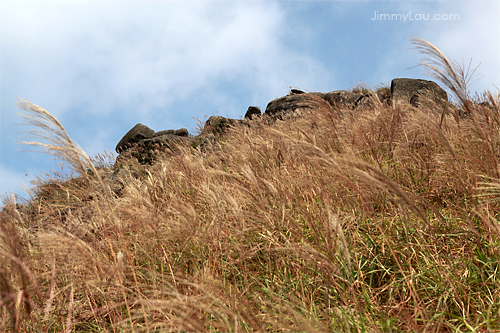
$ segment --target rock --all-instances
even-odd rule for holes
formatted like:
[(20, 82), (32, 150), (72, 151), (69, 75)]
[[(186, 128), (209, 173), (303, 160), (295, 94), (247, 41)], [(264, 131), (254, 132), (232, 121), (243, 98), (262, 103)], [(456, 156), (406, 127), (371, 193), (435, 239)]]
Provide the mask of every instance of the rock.
[[(191, 140), (185, 136), (181, 136), (173, 134), (164, 134), (162, 135), (154, 136), (154, 137), (147, 139), (140, 140), (138, 143), (143, 144), (143, 148), (160, 148), (158, 147), (168, 148), (172, 150), (179, 144), (186, 143)], [(162, 132), (157, 132), (160, 133)]]
[(376, 102), (377, 98), (380, 103), (387, 105), (389, 100), (389, 97), (380, 92), (369, 91), (369, 92), (365, 94), (359, 99), (355, 102), (354, 106), (355, 108), (364, 107), (375, 107), (380, 104)]
[(335, 107), (344, 106), (348, 106), (353, 108), (357, 106), (360, 101), (366, 96), (365, 94), (346, 91), (344, 90), (338, 90), (327, 93), (322, 96), (329, 104)]
[(307, 93), (300, 91), (293, 91), (296, 89), (292, 89), (292, 93), (286, 96), (274, 100), (268, 103), (265, 113), (266, 114), (275, 119), (282, 119), (286, 116), (299, 116), (318, 108), (331, 107), (345, 107), (354, 108), (363, 105), (367, 105), (369, 102), (370, 93), (366, 94), (351, 92), (343, 90), (339, 90), (326, 93), (319, 93), (315, 92), (311, 93)]
[(392, 79), (391, 86), (391, 100), (393, 103), (402, 102), (410, 103), (414, 106), (419, 106), (424, 97), (433, 97), (439, 100), (448, 101), (447, 94), (439, 85), (432, 81), (418, 79), (402, 78)]
[[(271, 124), (278, 119), (298, 117), (315, 110), (324, 109), (352, 109), (378, 106), (377, 97), (383, 105), (393, 102), (403, 101), (418, 106), (429, 97), (433, 97), (447, 101), (447, 93), (434, 82), (417, 79), (400, 78), (392, 80), (390, 90), (388, 87), (377, 89), (377, 92), (364, 90), (360, 92), (338, 90), (325, 93), (314, 92), (308, 93), (298, 89), (292, 89), (288, 95), (271, 101), (267, 104), (263, 119), (265, 123)], [(216, 139), (230, 127), (243, 125), (248, 126), (254, 126), (247, 120), (262, 115), (260, 108), (255, 106), (250, 106), (247, 111), (243, 120), (226, 118), (219, 116), (212, 116), (205, 123), (202, 133), (195, 137), (190, 137), (187, 129), (169, 130), (160, 131), (156, 133), (151, 129), (141, 124), (137, 124), (121, 139), (116, 148), (119, 155), (114, 166), (126, 163), (154, 164), (160, 154), (169, 154), (179, 146), (190, 146), (205, 152), (222, 148), (216, 143)]]
[(274, 119), (283, 119), (290, 116), (299, 116), (318, 108), (326, 106), (322, 95), (325, 94), (315, 93), (301, 93), (299, 94), (290, 94), (272, 101), (268, 103), (264, 114), (269, 116)]
[(126, 133), (124, 137), (120, 140), (115, 149), (118, 154), (125, 148), (126, 143), (135, 143), (142, 139), (154, 137), (155, 131), (146, 126), (139, 123)]
[(116, 148), (116, 150), (119, 154), (116, 159), (115, 165), (119, 165), (135, 157), (140, 164), (152, 164), (157, 158), (160, 153), (168, 150), (173, 151), (178, 144), (183, 144), (188, 143), (193, 140), (189, 135), (188, 130), (184, 128), (176, 130), (167, 130), (155, 132), (146, 126), (141, 124), (137, 124), (122, 138)]
[(259, 117), (261, 114), (261, 109), (258, 107), (254, 106), (250, 106), (247, 111), (244, 118), (247, 119), (252, 119), (256, 116), (258, 115)]
[(124, 149), (122, 149), (116, 160), (115, 166), (129, 161), (133, 158), (137, 160), (138, 163), (142, 165), (147, 164), (152, 165), (158, 158), (161, 153), (169, 153), (175, 150), (180, 145), (185, 146), (190, 144), (195, 139), (192, 137), (188, 137), (171, 134), (165, 134), (163, 135), (156, 136), (149, 138), (140, 140), (132, 144), (128, 143)]
[(160, 136), (168, 134), (185, 137), (189, 137), (189, 133), (187, 129), (183, 128), (176, 130), (167, 130), (156, 132), (154, 135), (154, 137)]
[(211, 116), (205, 123), (203, 131), (203, 134), (209, 134), (207, 133), (217, 134), (221, 134), (223, 133), (230, 127), (242, 124), (244, 122), (241, 120), (227, 118), (220, 116)]

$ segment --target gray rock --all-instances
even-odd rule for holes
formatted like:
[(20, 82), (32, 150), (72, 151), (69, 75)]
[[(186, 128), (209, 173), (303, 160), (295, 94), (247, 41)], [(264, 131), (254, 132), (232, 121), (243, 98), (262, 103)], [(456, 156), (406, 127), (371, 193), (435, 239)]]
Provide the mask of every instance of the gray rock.
[(203, 131), (203, 134), (209, 134), (207, 133), (217, 134), (221, 134), (225, 132), (228, 128), (242, 124), (244, 122), (241, 120), (227, 118), (220, 116), (211, 116), (205, 123)]
[(326, 106), (323, 97), (324, 94), (316, 93), (302, 93), (300, 94), (290, 94), (272, 101), (268, 103), (264, 114), (276, 119), (283, 119), (290, 116), (299, 116), (318, 108)]
[(444, 101), (448, 101), (447, 93), (439, 85), (432, 81), (419, 79), (401, 78), (392, 79), (391, 86), (391, 100), (393, 103), (402, 102), (409, 103), (415, 106), (419, 106), (424, 97), (428, 98), (429, 97)]
[(185, 146), (191, 143), (196, 138), (190, 137), (180, 136), (172, 134), (166, 134), (157, 136), (140, 140), (134, 143), (128, 142), (117, 157), (115, 165), (120, 165), (132, 159), (136, 159), (138, 163), (144, 165), (146, 164), (153, 165), (160, 155), (173, 152), (180, 146)]
[(363, 94), (363, 96), (354, 103), (355, 108), (364, 107), (374, 107), (380, 104), (375, 100), (379, 99), (377, 100), (382, 104), (388, 104), (388, 102), (389, 98), (383, 94), (379, 92), (370, 91), (369, 93)]
[[(144, 147), (153, 147), (157, 148), (162, 147), (172, 149), (174, 149), (176, 145), (188, 142), (189, 138), (185, 136), (181, 136), (173, 134), (165, 134), (159, 135), (148, 139), (139, 140), (139, 144)], [(161, 131), (160, 133), (165, 131)]]
[(189, 135), (188, 130), (184, 128), (180, 128), (182, 129), (174, 130), (167, 130), (156, 132), (154, 135), (154, 137), (160, 136), (168, 134), (185, 137), (188, 137)]
[(253, 106), (249, 106), (249, 107), (246, 113), (244, 118), (247, 119), (251, 119), (255, 117), (256, 116), (260, 116), (261, 114), (261, 110), (259, 107)]
[(346, 91), (344, 90), (333, 91), (325, 94), (323, 94), (323, 98), (331, 105), (335, 107), (343, 107), (347, 106), (352, 108), (357, 107), (359, 103), (366, 95), (365, 94)]
[(115, 149), (116, 152), (119, 153), (124, 149), (127, 143), (135, 143), (143, 139), (152, 137), (155, 135), (155, 131), (144, 125), (139, 123), (126, 133), (124, 137), (120, 140)]
[(311, 93), (300, 92), (293, 92), (288, 95), (269, 102), (266, 108), (265, 114), (275, 119), (283, 119), (290, 116), (299, 116), (316, 109), (327, 107), (345, 107), (354, 108), (363, 105), (369, 105), (370, 94), (355, 93), (343, 90), (338, 90), (327, 93), (319, 93), (315, 92)]

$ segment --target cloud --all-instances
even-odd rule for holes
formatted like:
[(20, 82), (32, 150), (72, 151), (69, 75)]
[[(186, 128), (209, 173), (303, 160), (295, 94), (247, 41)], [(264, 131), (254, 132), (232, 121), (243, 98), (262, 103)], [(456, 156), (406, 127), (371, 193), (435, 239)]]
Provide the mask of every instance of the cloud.
[[(49, 104), (53, 110), (63, 113), (74, 105), (84, 105), (89, 114), (112, 112), (118, 108), (134, 106), (136, 111), (144, 115), (149, 110), (187, 99), (198, 91), (222, 81), (233, 81), (239, 78), (247, 78), (246, 85), (253, 79), (257, 90), (276, 90), (283, 84), (303, 75), (307, 78), (303, 82), (313, 82), (321, 68), (308, 56), (283, 48), (279, 40), (284, 24), (284, 16), (278, 4), (263, 2), (240, 2), (236, 3), (216, 2), (160, 2), (148, 3), (120, 2), (118, 7), (115, 2), (73, 2), (66, 4), (56, 2), (50, 6), (36, 3), (24, 6), (18, 5), (10, 9), (13, 14), (6, 24), (14, 33), (8, 34), (4, 42), (6, 61), (17, 66), (11, 70), (12, 76), (18, 76), (17, 84), (28, 84), (28, 90), (36, 90), (38, 95), (53, 96)], [(298, 68), (299, 63), (306, 66)]]
[(206, 114), (219, 112), (235, 117), (245, 112), (247, 107), (286, 94), (288, 86), (299, 86), (312, 90), (321, 88), (334, 70), (328, 69), (307, 50), (283, 43), (283, 37), (291, 23), (279, 2), (221, 2), (217, 1), (133, 2), (104, 1), (60, 2), (3, 2), (0, 17), (2, 28), (1, 44), (2, 54), (2, 139), (10, 145), (2, 144), (2, 154), (10, 154), (9, 164), (24, 169), (23, 159), (10, 142), (16, 139), (10, 124), (20, 122), (14, 114), (15, 95), (42, 106), (60, 120), (72, 138), (80, 144), (91, 156), (104, 150), (112, 150), (120, 137), (138, 121), (148, 124), (156, 130), (194, 126), (193, 117), (201, 118)]
[[(137, 122), (151, 123), (159, 121), (161, 126), (194, 126), (193, 118), (223, 110), (234, 117), (244, 113), (248, 105), (272, 99), (286, 93), (289, 86), (299, 86), (310, 90), (321, 89), (335, 72), (333, 68), (328, 69), (306, 50), (283, 44), (283, 36), (291, 26), (280, 3), (260, 2), (175, 2), (41, 2), (14, 4), (5, 7), (9, 15), (3, 14), (10, 32), (2, 37), (3, 56), (9, 68), (3, 75), (11, 79), (5, 97), (20, 96), (43, 107), (56, 116), (70, 132), (78, 133), (85, 124), (84, 117), (106, 119), (118, 131), (125, 131)], [(88, 145), (85, 134), (75, 137), (83, 147)], [(100, 128), (87, 126), (92, 131)]]

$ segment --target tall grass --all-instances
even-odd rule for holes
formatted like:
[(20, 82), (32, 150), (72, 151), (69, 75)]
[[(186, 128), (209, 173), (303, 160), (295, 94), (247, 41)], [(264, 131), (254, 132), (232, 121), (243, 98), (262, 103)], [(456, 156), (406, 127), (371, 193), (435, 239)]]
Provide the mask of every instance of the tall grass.
[[(0, 330), (19, 332), (86, 331), (95, 332), (242, 331), (443, 332), (500, 330), (499, 233), (498, 166), (500, 134), (498, 101), (491, 95), (489, 107), (468, 103), (471, 116), (459, 119), (431, 99), (419, 110), (403, 104), (390, 105), (374, 102), (370, 107), (351, 109), (332, 109), (327, 103), (302, 118), (270, 124), (264, 120), (253, 120), (250, 127), (234, 127), (218, 138), (220, 148), (203, 153), (186, 146), (148, 168), (126, 162), (122, 167), (132, 169), (119, 196), (107, 190), (103, 175), (110, 172), (102, 166), (69, 181), (38, 185), (32, 202), (21, 207), (6, 198), (6, 209), (1, 213), (0, 254), (1, 297)], [(57, 136), (54, 143), (63, 158), (81, 172), (95, 164), (81, 153), (73, 153), (69, 137)], [(48, 123), (62, 129), (53, 117)], [(420, 46), (431, 48), (431, 44), (419, 40)], [(24, 104), (30, 111), (39, 107)]]

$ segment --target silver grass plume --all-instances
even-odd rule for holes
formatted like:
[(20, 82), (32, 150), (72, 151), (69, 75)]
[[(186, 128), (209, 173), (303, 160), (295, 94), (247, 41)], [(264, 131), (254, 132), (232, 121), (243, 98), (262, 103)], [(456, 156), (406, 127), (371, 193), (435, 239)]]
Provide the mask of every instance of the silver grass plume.
[(425, 58), (418, 64), (426, 67), (426, 74), (431, 77), (437, 80), (449, 88), (458, 99), (460, 103), (470, 111), (470, 106), (468, 102), (468, 88), (478, 79), (471, 81), (477, 76), (475, 73), (479, 65), (471, 70), (471, 62), (466, 71), (464, 66), (460, 66), (456, 61), (449, 61), (445, 55), (435, 46), (429, 42), (417, 37), (415, 37), (409, 40), (416, 46), (415, 49), (419, 51), (419, 53), (428, 55), (431, 58)]
[(71, 139), (62, 125), (54, 116), (44, 109), (39, 106), (20, 98), (19, 97), (16, 106), (28, 113), (18, 113), (25, 122), (19, 125), (28, 125), (38, 127), (39, 130), (22, 131), (28, 133), (35, 139), (47, 141), (47, 143), (36, 141), (22, 141), (19, 143), (45, 148), (43, 152), (51, 154), (68, 163), (71, 168), (82, 176), (87, 177), (87, 167), (95, 174), (97, 174), (94, 166), (90, 159), (83, 149), (75, 142)]

